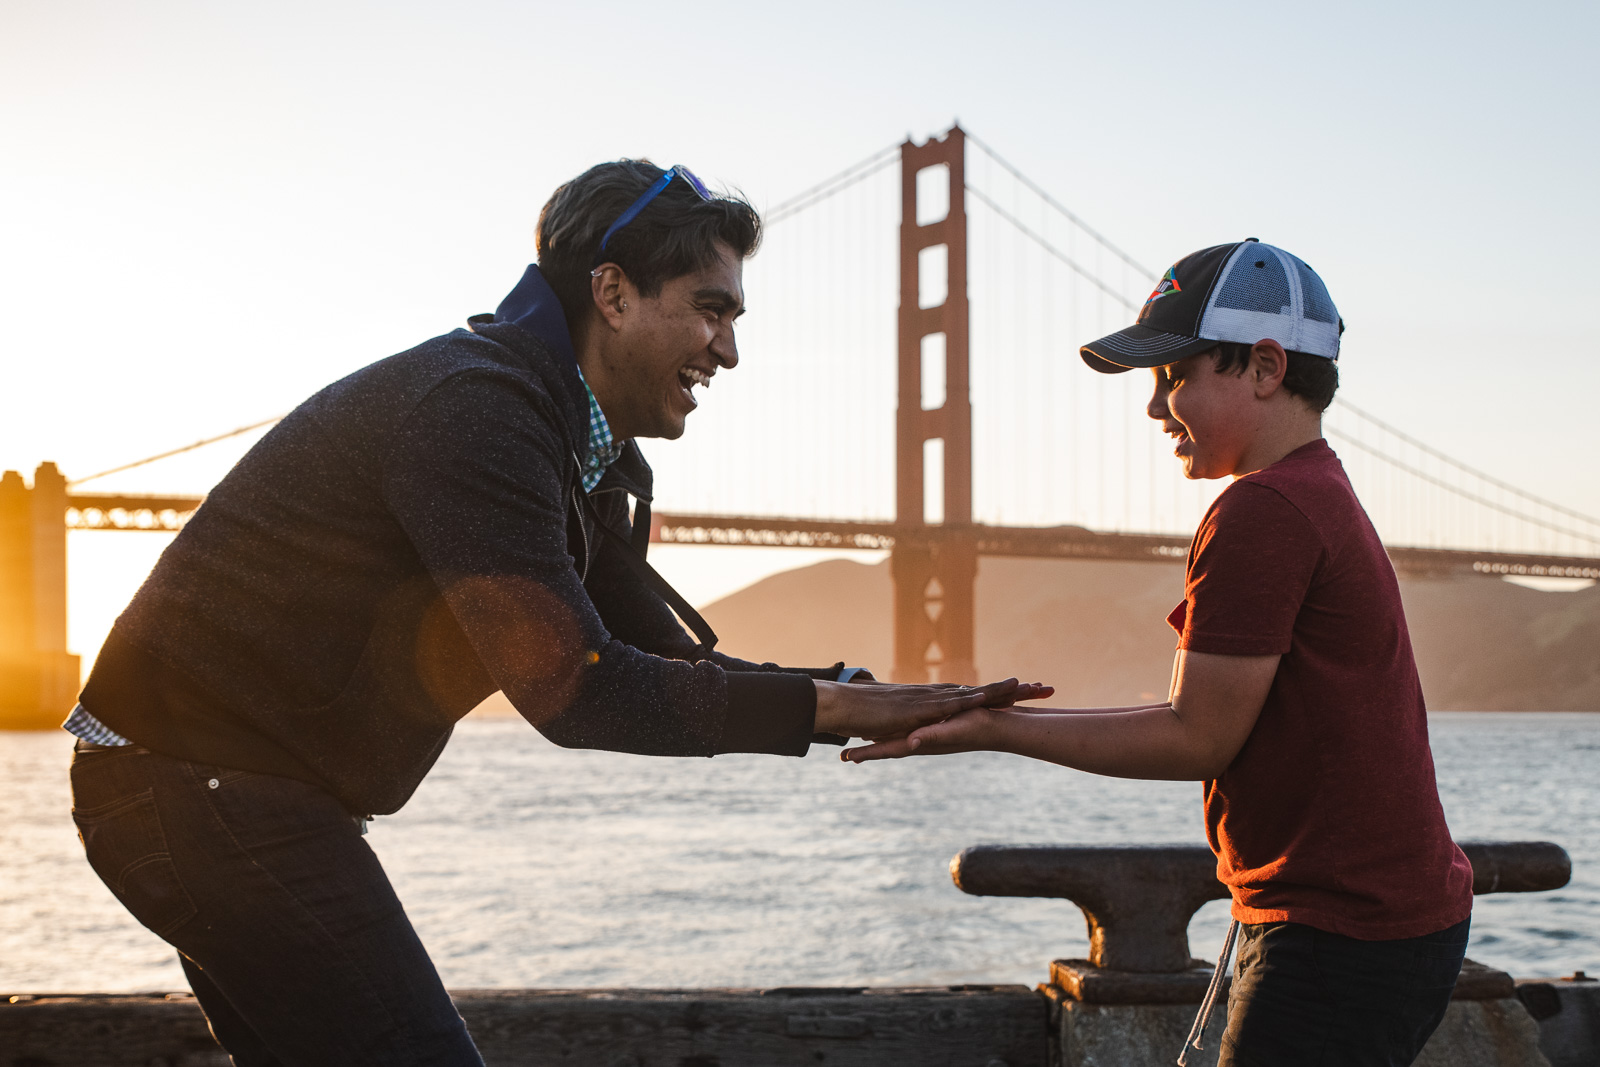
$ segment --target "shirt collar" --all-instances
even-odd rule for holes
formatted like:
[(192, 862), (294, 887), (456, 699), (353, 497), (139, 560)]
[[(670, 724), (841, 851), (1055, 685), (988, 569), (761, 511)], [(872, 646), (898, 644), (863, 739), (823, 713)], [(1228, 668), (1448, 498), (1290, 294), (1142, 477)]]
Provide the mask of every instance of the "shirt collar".
[(615, 441), (602, 409), (578, 366), (567, 321), (558, 299), (536, 264), (529, 264), (515, 288), (504, 299), (494, 313), (498, 320), (511, 322), (537, 337), (568, 362), (582, 384), (588, 404), (589, 426), (586, 455), (582, 461), (582, 478), (585, 492), (592, 491), (623, 450), (625, 442)]
[(608, 469), (622, 453), (625, 442), (619, 442), (615, 440), (603, 411), (580, 369), (579, 378), (583, 383), (588, 402), (589, 414), (588, 454), (584, 457), (581, 473), (585, 492), (592, 491)]

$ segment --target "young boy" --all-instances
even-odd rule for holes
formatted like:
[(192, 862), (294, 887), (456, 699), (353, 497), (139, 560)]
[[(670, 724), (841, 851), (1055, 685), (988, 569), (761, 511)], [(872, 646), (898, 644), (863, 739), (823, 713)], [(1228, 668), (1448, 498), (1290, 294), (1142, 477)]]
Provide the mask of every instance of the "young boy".
[(976, 750), (1009, 751), (1100, 774), (1134, 778), (1203, 780), (1207, 834), (1243, 932), (1221, 1064), (1410, 1064), (1444, 1015), (1464, 954), (1471, 908), (1472, 869), (1448, 833), (1438, 796), (1421, 691), (1393, 568), (1338, 459), (1321, 436), (1321, 416), (1335, 393), (1341, 321), (1321, 279), (1297, 257), (1252, 239), (1193, 252), (1167, 271), (1132, 327), (1082, 347), (1083, 360), (1102, 373), (1149, 367), (1155, 380), (1147, 411), (1173, 438), (1187, 478), (1234, 478), (1206, 513), (1188, 555), (1185, 598), (1168, 618), (1179, 635), (1170, 700), (1155, 706), (1085, 709), (980, 709), (844, 754), (851, 761)]

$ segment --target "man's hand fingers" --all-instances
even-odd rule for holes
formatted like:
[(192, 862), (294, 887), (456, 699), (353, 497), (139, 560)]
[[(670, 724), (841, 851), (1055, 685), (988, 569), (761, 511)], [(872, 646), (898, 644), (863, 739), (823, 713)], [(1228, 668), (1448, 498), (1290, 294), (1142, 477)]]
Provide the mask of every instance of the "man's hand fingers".
[[(844, 713), (836, 713), (828, 720), (835, 728), (829, 731), (872, 740), (894, 740), (922, 727), (926, 727), (973, 709), (1009, 707), (1019, 700), (1032, 700), (1051, 695), (1053, 689), (1040, 683), (1021, 683), (1012, 678), (979, 686), (960, 686), (936, 683), (927, 685), (843, 687), (837, 689), (855, 688), (865, 702), (850, 696)], [(840, 700), (843, 694), (830, 688), (830, 699)], [(871, 758), (894, 758), (875, 755)]]
[(1021, 702), (1048, 698), (1054, 694), (1054, 687), (1043, 683), (1035, 682), (1019, 684), (1014, 692), (1002, 703), (989, 704), (990, 707), (1008, 707)]
[(942, 698), (935, 704), (945, 713), (938, 718), (943, 718), (961, 711), (979, 707), (1004, 706), (1011, 703), (1019, 686), (1017, 679), (1011, 678), (1005, 680), (961, 691)]

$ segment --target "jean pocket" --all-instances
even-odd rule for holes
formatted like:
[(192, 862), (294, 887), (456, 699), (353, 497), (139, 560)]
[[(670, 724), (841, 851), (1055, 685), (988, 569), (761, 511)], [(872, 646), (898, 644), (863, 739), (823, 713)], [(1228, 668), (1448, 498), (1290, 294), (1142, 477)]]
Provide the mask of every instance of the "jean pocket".
[(152, 789), (148, 789), (88, 808), (74, 808), (73, 815), (90, 865), (115, 896), (141, 922), (163, 939), (194, 917), (197, 909), (181, 881), (169, 852)]

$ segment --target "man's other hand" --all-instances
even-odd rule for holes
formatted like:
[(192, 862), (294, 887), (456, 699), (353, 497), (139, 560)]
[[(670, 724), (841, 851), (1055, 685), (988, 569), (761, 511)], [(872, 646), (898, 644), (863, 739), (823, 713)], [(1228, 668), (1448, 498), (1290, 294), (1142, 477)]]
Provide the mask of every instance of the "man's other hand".
[(817, 681), (816, 732), (837, 734), (849, 737), (882, 738), (902, 736), (919, 727), (935, 723), (975, 707), (1008, 707), (1020, 700), (1044, 699), (1053, 693), (1053, 688), (1039, 683), (1020, 683), (1013, 678), (976, 687), (935, 684), (926, 685), (858, 684)]

